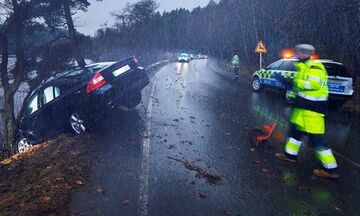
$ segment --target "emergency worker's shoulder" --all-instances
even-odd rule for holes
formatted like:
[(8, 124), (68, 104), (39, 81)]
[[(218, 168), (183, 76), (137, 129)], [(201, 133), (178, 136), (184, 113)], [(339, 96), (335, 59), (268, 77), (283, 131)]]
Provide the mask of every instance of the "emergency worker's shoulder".
[(325, 70), (325, 68), (323, 64), (321, 62), (317, 61), (312, 61), (311, 64), (310, 69), (313, 70), (321, 70), (321, 71)]
[(301, 62), (297, 62), (296, 61), (295, 66), (296, 71), (299, 71), (305, 68), (306, 67), (304, 63)]

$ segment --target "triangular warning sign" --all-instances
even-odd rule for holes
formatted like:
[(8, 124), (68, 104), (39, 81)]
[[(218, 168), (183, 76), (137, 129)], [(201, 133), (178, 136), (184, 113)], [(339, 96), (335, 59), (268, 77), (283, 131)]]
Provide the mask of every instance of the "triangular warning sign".
[(267, 53), (267, 50), (264, 43), (261, 41), (259, 41), (255, 50), (256, 53)]

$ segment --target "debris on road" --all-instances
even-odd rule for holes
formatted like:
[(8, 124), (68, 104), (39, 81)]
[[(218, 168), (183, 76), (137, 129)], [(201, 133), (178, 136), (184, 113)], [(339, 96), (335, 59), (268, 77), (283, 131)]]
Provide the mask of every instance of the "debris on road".
[(192, 141), (184, 140), (179, 143), (184, 144), (193, 145), (193, 142)]
[(184, 161), (176, 158), (170, 157), (166, 157), (170, 159), (181, 163), (184, 164), (185, 168), (192, 171), (196, 171), (197, 173), (195, 176), (202, 179), (206, 179), (207, 183), (211, 184), (209, 185), (217, 186), (222, 184), (222, 177), (218, 175), (216, 175), (210, 174), (201, 168), (195, 165), (194, 166), (192, 162)]
[(122, 201), (121, 203), (122, 207), (123, 205), (124, 207), (129, 205), (129, 201), (130, 200), (126, 199)]
[(167, 148), (171, 150), (172, 149), (176, 148), (176, 145), (172, 144)]
[(208, 198), (206, 197), (208, 196), (203, 193), (199, 193), (201, 192), (197, 193), (194, 193), (193, 196), (194, 199), (200, 199), (200, 200)]

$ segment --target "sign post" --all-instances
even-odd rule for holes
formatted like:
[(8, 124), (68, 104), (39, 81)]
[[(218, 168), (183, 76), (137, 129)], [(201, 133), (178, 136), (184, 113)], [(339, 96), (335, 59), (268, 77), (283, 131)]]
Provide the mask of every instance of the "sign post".
[(266, 48), (264, 43), (261, 41), (259, 41), (255, 50), (255, 52), (259, 54), (260, 56), (260, 70), (262, 69), (263, 59), (262, 60), (263, 56), (261, 55), (268, 52)]

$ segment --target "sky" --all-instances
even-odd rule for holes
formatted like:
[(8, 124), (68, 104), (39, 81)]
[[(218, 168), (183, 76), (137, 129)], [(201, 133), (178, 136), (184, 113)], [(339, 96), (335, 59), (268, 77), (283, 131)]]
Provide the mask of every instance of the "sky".
[[(78, 31), (87, 35), (94, 35), (96, 31), (100, 28), (102, 24), (107, 23), (107, 26), (112, 26), (114, 19), (109, 13), (116, 11), (120, 11), (123, 9), (127, 2), (131, 3), (135, 3), (139, 0), (102, 0), (100, 3), (95, 0), (90, 0), (91, 4), (86, 13), (79, 13), (75, 15), (75, 20), (77, 27)], [(177, 8), (185, 8), (190, 10), (198, 6), (204, 7), (208, 4), (209, 0), (155, 0), (160, 4), (159, 11), (170, 11)]]

